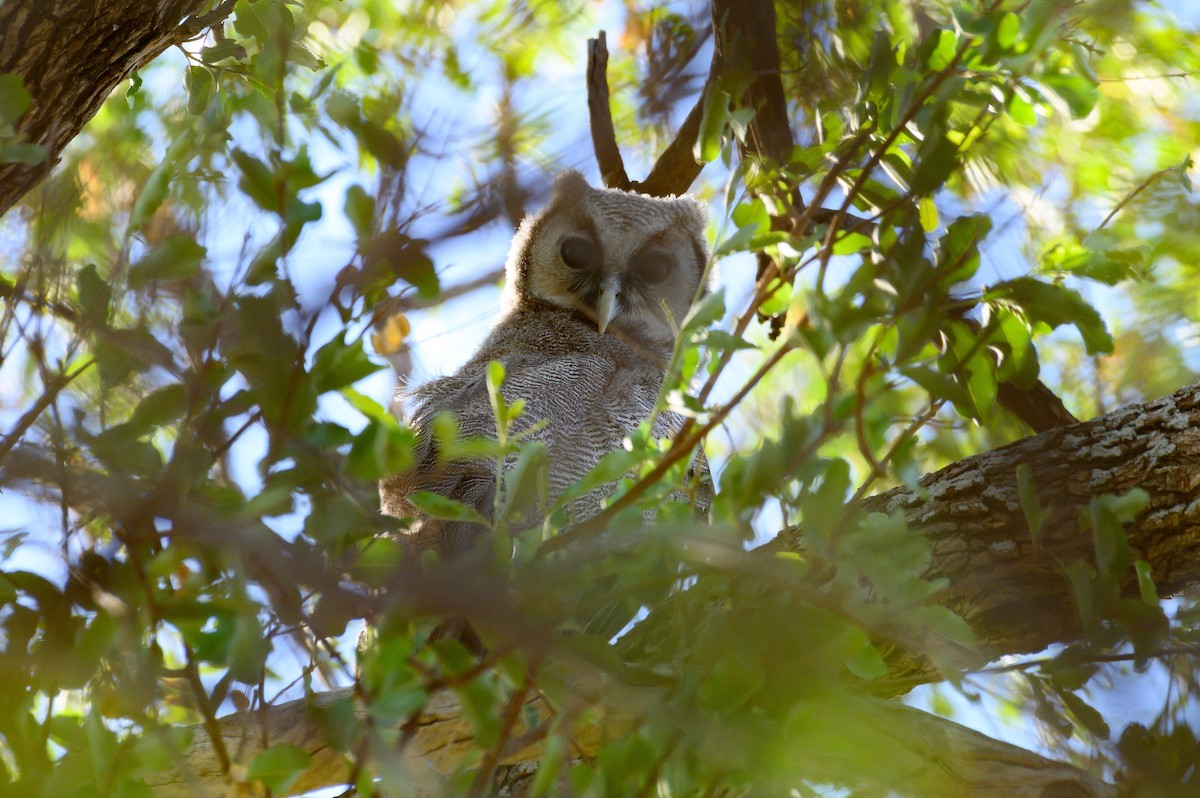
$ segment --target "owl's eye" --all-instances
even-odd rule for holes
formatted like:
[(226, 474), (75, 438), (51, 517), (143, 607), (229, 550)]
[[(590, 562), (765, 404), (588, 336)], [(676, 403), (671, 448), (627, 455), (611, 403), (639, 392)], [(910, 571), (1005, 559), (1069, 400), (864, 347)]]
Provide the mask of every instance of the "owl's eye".
[(598, 244), (588, 236), (579, 233), (566, 236), (560, 243), (560, 256), (564, 264), (573, 270), (591, 270), (599, 268), (601, 261), (601, 255)]
[(675, 265), (674, 258), (668, 250), (654, 245), (640, 250), (631, 257), (630, 264), (630, 271), (645, 283), (654, 285), (664, 282), (671, 274)]

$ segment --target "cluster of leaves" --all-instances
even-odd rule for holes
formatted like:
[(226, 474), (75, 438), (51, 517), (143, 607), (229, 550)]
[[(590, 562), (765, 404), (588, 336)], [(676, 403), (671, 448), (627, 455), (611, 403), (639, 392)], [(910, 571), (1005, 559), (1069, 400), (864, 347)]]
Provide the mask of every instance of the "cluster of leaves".
[[(372, 328), (379, 355), (402, 351), (442, 286), (438, 266), (513, 220), (548, 181), (524, 164), (578, 161), (577, 142), (557, 150), (540, 88), (587, 33), (562, 3), (422, 3), (238, 0), (226, 21), (113, 96), (34, 199), (19, 228), (23, 257), (1, 276), (3, 366), (29, 396), (29, 411), (4, 415), (0, 480), (34, 520), (8, 535), (0, 587), (0, 766), (27, 794), (149, 794), (146, 782), (222, 712), (267, 707), (278, 694), (353, 683), (354, 694), (313, 710), (361, 791), (406, 794), (422, 773), (402, 758), (419, 714), (444, 690), (457, 696), (476, 744), (426, 788), (480, 795), (515, 741), (545, 744), (532, 792), (604, 795), (887, 786), (910, 761), (903, 744), (878, 732), (863, 696), (887, 682), (886, 650), (905, 648), (955, 676), (954, 654), (973, 645), (966, 623), (935, 601), (945, 582), (924, 579), (930, 547), (900, 516), (862, 515), (852, 500), (1017, 433), (995, 404), (1004, 383), (1026, 389), (1048, 374), (1046, 352), (1081, 348), (1041, 336), (1071, 326), (1090, 356), (1123, 350), (1085, 293), (1137, 279), (1134, 303), (1178, 322), (1200, 311), (1177, 291), (1193, 269), (1192, 205), (1177, 177), (1200, 129), (1169, 108), (1159, 131), (1128, 84), (1101, 81), (1136, 70), (1191, 71), (1194, 60), (1139, 3), (1101, 3), (1119, 15), (1103, 23), (1059, 2), (778, 4), (778, 29), (797, 145), (782, 165), (734, 155), (754, 148), (736, 77), (708, 97), (695, 153), (712, 162), (703, 187), (726, 212), (714, 256), (766, 255), (772, 266), (738, 307), (714, 292), (683, 323), (660, 406), (687, 419), (675, 442), (654, 440), (649, 421), (570, 492), (551, 498), (545, 487), (545, 448), (526, 440), (519, 403), (504, 401), (502, 369), (489, 375), (499, 440), (457, 441), (451, 421), (438, 428), (444, 456), (493, 459), (500, 483), (491, 520), (445, 496), (409, 497), (426, 514), (480, 525), (480, 561), (410, 566), (397, 536), (404, 521), (379, 517), (375, 482), (412, 464), (413, 435), (362, 387), (388, 382), (362, 340)], [(1122, 527), (1138, 510), (1135, 496), (1096, 502), (1084, 527), (1095, 536), (1095, 565), (1066, 564), (1089, 640), (1026, 674), (1032, 713), (1055, 728), (1111, 736), (1103, 718), (1082, 695), (1114, 650), (1145, 664), (1192, 632), (1194, 617), (1168, 624), (1144, 565), (1132, 562)], [(707, 41), (701, 19), (655, 9), (628, 12), (628, 39), (651, 48), (646, 72), (663, 78), (621, 117), (620, 132), (652, 157), (655, 128), (630, 122), (669, 118)], [(568, 690), (580, 671), (657, 692), (625, 734), (578, 762), (572, 738), (613, 696), (583, 703)], [(1108, 755), (1131, 762), (1131, 779), (1191, 748), (1162, 718), (1151, 734), (1128, 730)], [(243, 775), (275, 792), (286, 791), (309, 762), (302, 749), (274, 744)], [(805, 528), (806, 555), (762, 556), (743, 550), (772, 512)], [(710, 524), (694, 519), (693, 447), (706, 438), (720, 475)], [(0, 158), (34, 157), (4, 136), (29, 100), (17, 76), (0, 76)], [(1132, 142), (1129, 130), (1158, 147), (1152, 164), (1124, 158), (1146, 182), (1099, 167)], [(1007, 195), (1034, 199), (1062, 185), (1061, 226), (1012, 209)], [(488, 646), (482, 659), (434, 628), (465, 615)], [(1087, 204), (1141, 188), (1145, 194), (1106, 226)], [(571, 519), (571, 502), (600, 489), (608, 504), (590, 524)], [(456, 177), (446, 154), (462, 149), (480, 163), (474, 186)], [(1043, 511), (1027, 477), (1023, 500), (1036, 546)], [(480, 123), (478, 94), (498, 97), (499, 118)], [(353, 641), (364, 618), (378, 629), (357, 655)], [(1008, 245), (1020, 276), (988, 262)], [(57, 551), (49, 568), (27, 564), (36, 547)], [(783, 320), (774, 342), (755, 323), (760, 315)], [(1137, 599), (1119, 592), (1133, 568), (1144, 593)], [(712, 432), (727, 422), (734, 433), (726, 450)], [(1152, 281), (1150, 267), (1168, 260), (1177, 268)], [(868, 740), (876, 770), (854, 755)], [(1080, 406), (1103, 406), (1116, 387)], [(815, 207), (836, 212), (814, 225)]]

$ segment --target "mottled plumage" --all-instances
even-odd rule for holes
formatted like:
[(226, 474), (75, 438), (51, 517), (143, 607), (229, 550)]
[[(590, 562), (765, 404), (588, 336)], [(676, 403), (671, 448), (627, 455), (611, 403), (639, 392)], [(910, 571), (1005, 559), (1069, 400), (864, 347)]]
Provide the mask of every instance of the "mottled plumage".
[[(436, 379), (407, 395), (415, 404), (409, 423), (418, 431), (417, 466), (381, 482), (382, 507), (387, 514), (416, 517), (410, 540), (418, 549), (435, 548), (447, 557), (467, 549), (478, 526), (425, 518), (404, 499), (412, 491), (429, 490), (461, 501), (490, 517), (496, 482), (494, 463), (483, 461), (441, 463), (429, 432), (430, 421), (442, 410), (454, 413), (464, 436), (495, 436), (495, 421), (485, 382), (488, 362), (501, 361), (507, 372), (502, 391), (508, 403), (524, 398), (525, 411), (514, 427), (519, 432), (544, 419), (548, 423), (533, 436), (547, 445), (550, 493), (556, 496), (590, 470), (602, 456), (621, 447), (624, 438), (652, 414), (677, 330), (700, 286), (707, 258), (704, 240), (705, 210), (699, 202), (687, 197), (662, 199), (616, 190), (591, 188), (580, 174), (568, 171), (556, 180), (551, 201), (543, 211), (526, 219), (516, 233), (506, 266), (507, 284), (502, 315), (477, 353), (453, 375)], [(675, 413), (661, 413), (655, 421), (654, 435), (669, 438), (683, 422)], [(595, 492), (571, 506), (576, 521), (597, 511), (602, 496)], [(701, 454), (695, 465), (706, 471)]]

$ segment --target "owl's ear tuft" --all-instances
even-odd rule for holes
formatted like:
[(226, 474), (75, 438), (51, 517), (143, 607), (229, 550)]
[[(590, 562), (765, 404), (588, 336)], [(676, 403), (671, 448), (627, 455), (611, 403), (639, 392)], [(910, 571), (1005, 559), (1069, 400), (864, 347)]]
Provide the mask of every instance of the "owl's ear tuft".
[(552, 200), (560, 200), (578, 196), (594, 190), (584, 176), (576, 170), (565, 170), (557, 175), (553, 183)]
[(689, 231), (698, 239), (704, 239), (709, 217), (708, 208), (702, 201), (690, 195), (682, 195), (673, 198), (673, 202), (678, 210), (680, 218)]

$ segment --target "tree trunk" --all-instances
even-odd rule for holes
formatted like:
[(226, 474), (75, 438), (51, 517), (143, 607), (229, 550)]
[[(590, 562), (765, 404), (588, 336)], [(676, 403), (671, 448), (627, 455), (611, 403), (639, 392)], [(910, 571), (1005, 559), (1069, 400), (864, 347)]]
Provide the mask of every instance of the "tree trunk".
[(41, 164), (0, 163), (0, 217), (43, 179), (57, 162), (62, 149), (81, 131), (118, 84), (174, 43), (195, 35), (230, 11), (232, 6), (210, 19), (195, 16), (212, 4), (213, 0), (5, 0), (0, 3), (0, 74), (14, 73), (20, 76), (33, 101), (16, 126), (25, 141), (43, 146), (47, 157)]

